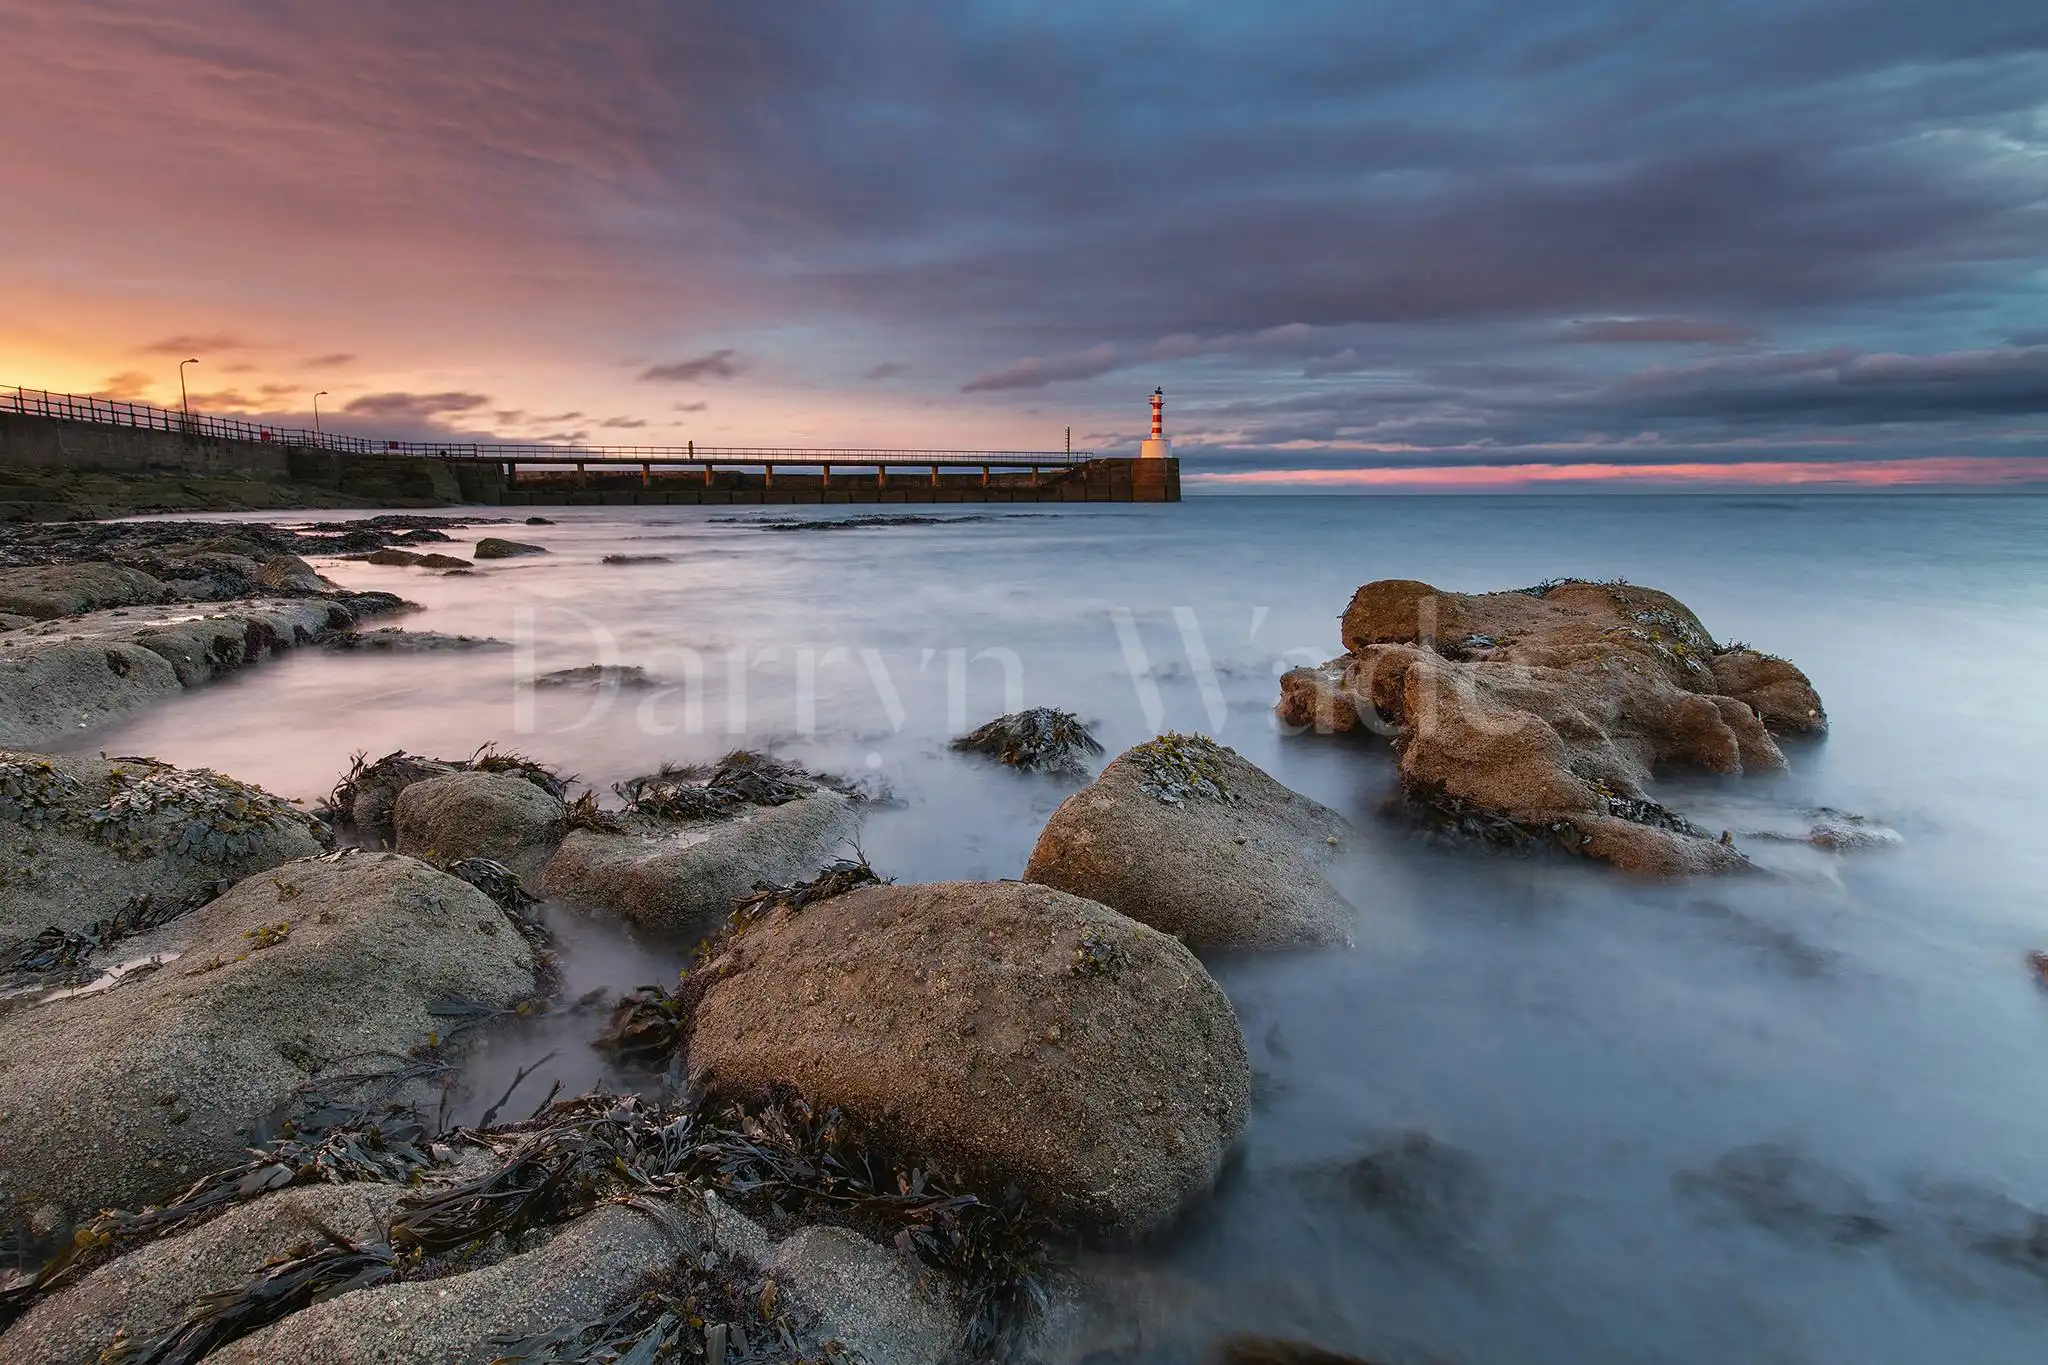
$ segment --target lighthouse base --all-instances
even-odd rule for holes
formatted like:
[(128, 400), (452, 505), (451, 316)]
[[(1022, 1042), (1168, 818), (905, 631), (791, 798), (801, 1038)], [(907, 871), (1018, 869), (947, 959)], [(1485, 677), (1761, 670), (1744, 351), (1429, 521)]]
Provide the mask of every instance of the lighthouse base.
[(1173, 453), (1170, 440), (1165, 438), (1151, 438), (1142, 442), (1139, 459), (1161, 459), (1172, 458)]

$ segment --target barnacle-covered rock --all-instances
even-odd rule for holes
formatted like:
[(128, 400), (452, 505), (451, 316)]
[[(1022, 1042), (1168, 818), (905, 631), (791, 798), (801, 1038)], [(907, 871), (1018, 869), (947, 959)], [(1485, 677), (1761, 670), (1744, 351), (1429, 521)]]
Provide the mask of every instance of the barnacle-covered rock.
[(1112, 1238), (1137, 1236), (1165, 1225), (1210, 1189), (1247, 1119), (1251, 1078), (1244, 1043), (1229, 1003), (1192, 953), (1173, 939), (1081, 897), (1029, 883), (957, 883), (862, 888), (802, 908), (775, 910), (699, 971), (715, 977), (699, 1003), (689, 1050), (693, 1079), (716, 1095), (743, 1099), (786, 1086), (818, 1106), (833, 1106), (983, 1189), (1016, 1185), (1037, 1209), (1072, 1228)]
[(465, 759), (431, 758), (398, 750), (372, 762), (363, 754), (355, 755), (347, 772), (336, 782), (322, 808), (326, 818), (344, 827), (367, 847), (389, 846), (397, 837), (393, 824), (395, 805), (402, 792), (413, 784), (461, 772), (505, 773), (525, 781), (559, 802), (567, 796), (567, 782), (550, 768), (524, 756), (487, 745)]
[(0, 1143), (0, 1235), (33, 1225), (55, 1229), (95, 1209), (161, 1202), (203, 1174), (237, 1164), (264, 1121), (314, 1078), (333, 1088), (343, 1072), (389, 1070), (444, 1025), (429, 1008), (452, 998), (484, 1007), (510, 1007), (536, 990), (534, 952), (506, 915), (476, 888), (413, 859), (390, 854), (347, 853), (291, 862), (250, 878), (150, 939), (158, 966), (130, 973), (110, 988), (20, 1005), (0, 1017), (0, 1112), (7, 1115), (5, 1143)]
[(1360, 587), (1343, 616), (1344, 656), (1314, 671), (1298, 670), (1283, 681), (1279, 714), (1286, 723), (1332, 731), (1366, 726), (1394, 739), (1407, 806), (1435, 829), (1461, 833), (1480, 829), (1488, 842), (1550, 844), (1635, 871), (1658, 874), (1722, 871), (1747, 865), (1738, 849), (1657, 803), (1651, 795), (1652, 775), (1662, 769), (1688, 769), (1726, 775), (1780, 771), (1786, 759), (1773, 735), (1824, 730), (1826, 714), (1806, 677), (1789, 663), (1716, 642), (1693, 612), (1668, 594), (1630, 584), (1558, 580), (1515, 591), (1466, 596), (1409, 580), (1384, 580)]
[(534, 878), (554, 853), (568, 830), (566, 806), (558, 796), (512, 772), (462, 771), (428, 779), (405, 787), (398, 795), (392, 813), (398, 851), (442, 863), (481, 856), (502, 863), (524, 878)]
[(1341, 815), (1283, 786), (1230, 749), (1200, 735), (1167, 734), (1120, 754), (1091, 785), (1067, 799), (1046, 824), (1027, 864), (1026, 879), (1089, 898), (1203, 950), (1257, 950), (1348, 944), (1354, 910), (1327, 880), (1323, 870), (1356, 833)]
[(15, 942), (48, 927), (82, 937), (98, 948), (174, 917), (244, 877), (320, 851), (320, 829), (311, 817), (261, 789), (213, 771), (180, 769), (146, 759), (99, 759), (0, 751), (0, 939)]

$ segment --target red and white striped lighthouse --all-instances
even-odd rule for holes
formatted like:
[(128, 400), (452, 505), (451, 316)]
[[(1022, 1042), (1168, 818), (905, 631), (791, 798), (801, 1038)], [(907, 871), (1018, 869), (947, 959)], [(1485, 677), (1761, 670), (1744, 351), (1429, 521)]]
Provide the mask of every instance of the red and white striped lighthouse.
[(1167, 458), (1172, 456), (1171, 443), (1165, 437), (1163, 427), (1163, 411), (1164, 401), (1163, 388), (1155, 388), (1151, 401), (1151, 426), (1150, 437), (1141, 446), (1140, 458)]

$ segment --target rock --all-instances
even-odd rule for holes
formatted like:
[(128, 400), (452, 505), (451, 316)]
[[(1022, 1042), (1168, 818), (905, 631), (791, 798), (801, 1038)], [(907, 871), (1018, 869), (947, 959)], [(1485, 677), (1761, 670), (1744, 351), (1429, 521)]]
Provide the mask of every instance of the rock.
[(1888, 1237), (1894, 1228), (1860, 1182), (1786, 1145), (1762, 1143), (1725, 1152), (1705, 1171), (1680, 1173), (1672, 1182), (1678, 1191), (1714, 1201), (1754, 1225), (1787, 1236), (1853, 1246)]
[(678, 821), (639, 817), (628, 819), (622, 831), (572, 830), (543, 872), (541, 882), (549, 894), (609, 911), (645, 927), (690, 934), (711, 930), (729, 912), (732, 902), (761, 882), (782, 883), (808, 877), (859, 832), (860, 810), (855, 797), (823, 788), (779, 805), (743, 807), (739, 813), (723, 819)]
[(805, 1305), (825, 1318), (818, 1335), (836, 1338), (875, 1365), (932, 1365), (952, 1359), (963, 1328), (958, 1307), (921, 1282), (905, 1258), (843, 1227), (822, 1226), (803, 1229), (778, 1244), (767, 1268), (777, 1283), (790, 1285)]
[(157, 653), (126, 642), (101, 644), (85, 641), (28, 642), (18, 639), (27, 632), (13, 631), (0, 641), (0, 746), (32, 748), (97, 727), (178, 694), (182, 690), (175, 668)]
[(536, 526), (545, 526), (557, 524), (553, 521), (543, 516), (536, 516), (527, 517), (524, 524)]
[(417, 562), (418, 567), (437, 570), (469, 570), (472, 566), (470, 561), (456, 556), (438, 553), (428, 553), (418, 557)]
[(2048, 988), (2048, 952), (2034, 950), (2028, 954), (2027, 962), (2037, 981), (2043, 988)]
[(319, 594), (336, 590), (336, 585), (325, 579), (297, 555), (283, 554), (265, 559), (255, 570), (253, 576), (256, 583), (267, 590)]
[(617, 566), (668, 564), (675, 562), (672, 556), (660, 554), (608, 554), (602, 557), (602, 563)]
[(1420, 1131), (1410, 1131), (1381, 1144), (1348, 1165), (1344, 1173), (1347, 1193), (1366, 1207), (1392, 1219), (1413, 1234), (1430, 1240), (1461, 1241), (1470, 1237), (1491, 1206), (1493, 1185), (1483, 1164), (1470, 1153)]
[(405, 567), (417, 565), (422, 557), (414, 552), (388, 547), (371, 552), (363, 557), (363, 562), (383, 566)]
[(1341, 815), (1285, 787), (1235, 752), (1202, 736), (1167, 735), (1125, 751), (1091, 784), (1062, 803), (1041, 832), (1024, 877), (1101, 903), (1201, 950), (1237, 951), (1349, 944), (1355, 911), (1327, 880), (1321, 870), (1351, 842), (1356, 832)]
[(549, 553), (545, 547), (493, 537), (484, 537), (476, 542), (472, 551), (474, 558), (479, 560), (508, 558)]
[(368, 652), (392, 654), (411, 654), (503, 650), (511, 647), (507, 642), (487, 637), (476, 637), (429, 631), (412, 631), (397, 627), (386, 627), (368, 631), (335, 633), (322, 639), (323, 647), (336, 652)]
[(1725, 871), (1748, 865), (1733, 844), (1714, 839), (1649, 797), (1653, 772), (1683, 767), (1724, 775), (1776, 771), (1786, 764), (1769, 726), (1811, 732), (1826, 724), (1819, 700), (1798, 670), (1740, 647), (1721, 648), (1684, 604), (1651, 588), (1569, 581), (1475, 596), (1443, 592), (1411, 580), (1385, 580), (1360, 587), (1342, 618), (1346, 655), (1316, 670), (1294, 670), (1283, 683), (1279, 714), (1288, 723), (1338, 731), (1365, 726), (1393, 736), (1408, 808), (1439, 829), (1502, 843), (1549, 843), (1638, 872), (1664, 874)]
[(1160, 1229), (1208, 1191), (1247, 1119), (1251, 1079), (1244, 1044), (1228, 1001), (1197, 960), (1177, 941), (1091, 902), (1046, 887), (1017, 883), (943, 883), (860, 889), (795, 911), (780, 908), (746, 930), (711, 964), (688, 1052), (694, 1081), (713, 1095), (748, 1098), (781, 1086), (872, 1126), (883, 1141), (991, 1190), (1016, 1185), (1039, 1210), (1082, 1233), (1121, 1239)]
[(1828, 808), (1820, 808), (1812, 812), (1813, 821), (1805, 840), (1815, 847), (1832, 852), (1849, 852), (1902, 847), (1905, 841), (1898, 832), (1863, 816)]
[(402, 1059), (446, 1025), (428, 1007), (451, 998), (506, 1009), (535, 991), (534, 955), (511, 921), (479, 891), (414, 859), (386, 854), (352, 854), (290, 863), (251, 878), (171, 927), (159, 970), (133, 974), (111, 989), (16, 1009), (0, 1018), (0, 1111), (8, 1115), (6, 1144), (0, 1144), (1, 1231), (17, 1230), (33, 1217), (56, 1226), (97, 1209), (160, 1202), (203, 1174), (237, 1165), (263, 1122), (327, 1072), (375, 1069), (375, 1058)]
[(1340, 657), (1322, 665), (1297, 668), (1284, 673), (1280, 680), (1281, 698), (1276, 710), (1282, 724), (1297, 729), (1310, 729), (1320, 734), (1350, 734), (1362, 728), (1373, 728), (1361, 712), (1359, 702), (1343, 688), (1348, 658)]
[(386, 1284), (324, 1300), (208, 1355), (216, 1365), (274, 1365), (281, 1361), (323, 1362), (338, 1365), (377, 1362), (410, 1365), (484, 1365), (500, 1356), (493, 1337), (520, 1337), (597, 1319), (630, 1297), (642, 1280), (700, 1252), (702, 1237), (679, 1212), (664, 1217), (624, 1204), (608, 1204), (576, 1220), (533, 1249), (486, 1267), (418, 1282)]
[(0, 610), (44, 621), (98, 609), (163, 602), (170, 592), (159, 578), (137, 569), (103, 561), (32, 567), (0, 568)]
[(0, 641), (0, 745), (34, 748), (143, 708), (175, 693), (182, 686), (193, 686), (353, 623), (359, 614), (355, 599), (288, 598), (242, 601), (213, 610), (184, 605), (114, 608), (10, 631)]
[(4, 612), (0, 612), (0, 631), (9, 631), (23, 628), (33, 624), (36, 618)]
[(321, 851), (312, 819), (269, 793), (207, 770), (183, 770), (145, 760), (49, 756), (0, 750), (0, 939), (33, 935), (48, 927), (80, 935), (106, 920), (126, 925), (128, 933), (208, 898), (217, 887)]
[(535, 879), (567, 833), (566, 807), (560, 799), (520, 776), (506, 772), (465, 771), (432, 778), (407, 786), (397, 795), (393, 813), (397, 851), (444, 864), (477, 856), (501, 862), (525, 879)]
[(293, 1187), (237, 1207), (180, 1235), (142, 1246), (35, 1304), (0, 1339), (0, 1354), (16, 1365), (98, 1365), (119, 1335), (143, 1348), (182, 1324), (187, 1306), (207, 1293), (238, 1291), (261, 1272), (266, 1261), (321, 1238), (324, 1229), (354, 1240), (379, 1241), (404, 1186), (355, 1183)]
[(566, 783), (551, 770), (514, 754), (503, 754), (488, 745), (466, 759), (452, 760), (422, 757), (399, 750), (370, 763), (359, 757), (330, 793), (326, 806), (332, 818), (345, 825), (366, 845), (379, 845), (394, 839), (393, 814), (397, 798), (409, 785), (455, 773), (468, 771), (512, 773), (559, 801), (566, 797)]
[(1104, 749), (1077, 715), (1045, 706), (996, 718), (968, 734), (952, 740), (954, 750), (981, 753), (1011, 767), (1070, 775), (1086, 775), (1087, 761)]
[(553, 671), (533, 678), (533, 687), (585, 690), (598, 690), (606, 688), (647, 689), (662, 686), (660, 682), (638, 665), (606, 665), (593, 664)]
[(354, 616), (345, 605), (316, 598), (262, 598), (224, 604), (211, 611), (182, 604), (93, 613), (32, 628), (16, 647), (63, 641), (131, 643), (157, 654), (171, 664), (181, 685), (190, 688), (354, 624)]

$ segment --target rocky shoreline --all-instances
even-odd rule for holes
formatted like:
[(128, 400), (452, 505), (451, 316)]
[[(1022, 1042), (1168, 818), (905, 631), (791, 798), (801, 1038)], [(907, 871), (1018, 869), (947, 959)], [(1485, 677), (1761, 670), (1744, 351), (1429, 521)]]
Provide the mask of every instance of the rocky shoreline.
[[(1049, 710), (1001, 718), (959, 741), (964, 752), (1083, 783), (1048, 820), (1020, 881), (896, 885), (857, 854), (868, 797), (858, 786), (754, 752), (649, 773), (601, 794), (511, 752), (359, 759), (311, 813), (226, 775), (132, 758), (53, 757), (39, 747), (300, 644), (406, 648), (361, 623), (405, 604), (327, 581), (302, 556), (343, 554), (417, 564), (447, 522), (402, 516), (288, 529), (247, 523), (32, 527), (0, 549), (0, 1224), (19, 1270), (0, 1292), (0, 1351), (18, 1361), (645, 1361), (1074, 1359), (1091, 1349), (1088, 1292), (1065, 1268), (1072, 1247), (1127, 1244), (1166, 1232), (1210, 1194), (1249, 1118), (1253, 1078), (1239, 1022), (1203, 954), (1346, 949), (1357, 911), (1327, 876), (1360, 832), (1208, 737), (1164, 734), (1092, 770), (1101, 748), (1075, 716)], [(1731, 775), (1783, 767), (1778, 737), (1824, 729), (1819, 697), (1791, 664), (1715, 642), (1676, 599), (1633, 586), (1568, 583), (1472, 598), (1399, 581), (1362, 587), (1343, 617), (1343, 657), (1282, 679), (1282, 719), (1335, 734), (1389, 736), (1409, 805), (1430, 821), (1665, 874), (1733, 870), (1744, 857), (1651, 799), (1652, 774), (1677, 763)], [(523, 1095), (520, 1080), (475, 1126), (446, 1121), (466, 1050), (510, 1021), (593, 1004), (565, 1001), (536, 900), (703, 944), (679, 981), (611, 997), (600, 1045), (649, 1077), (646, 1094)], [(1234, 1359), (1330, 1359), (1283, 1343), (1238, 1343)]]

